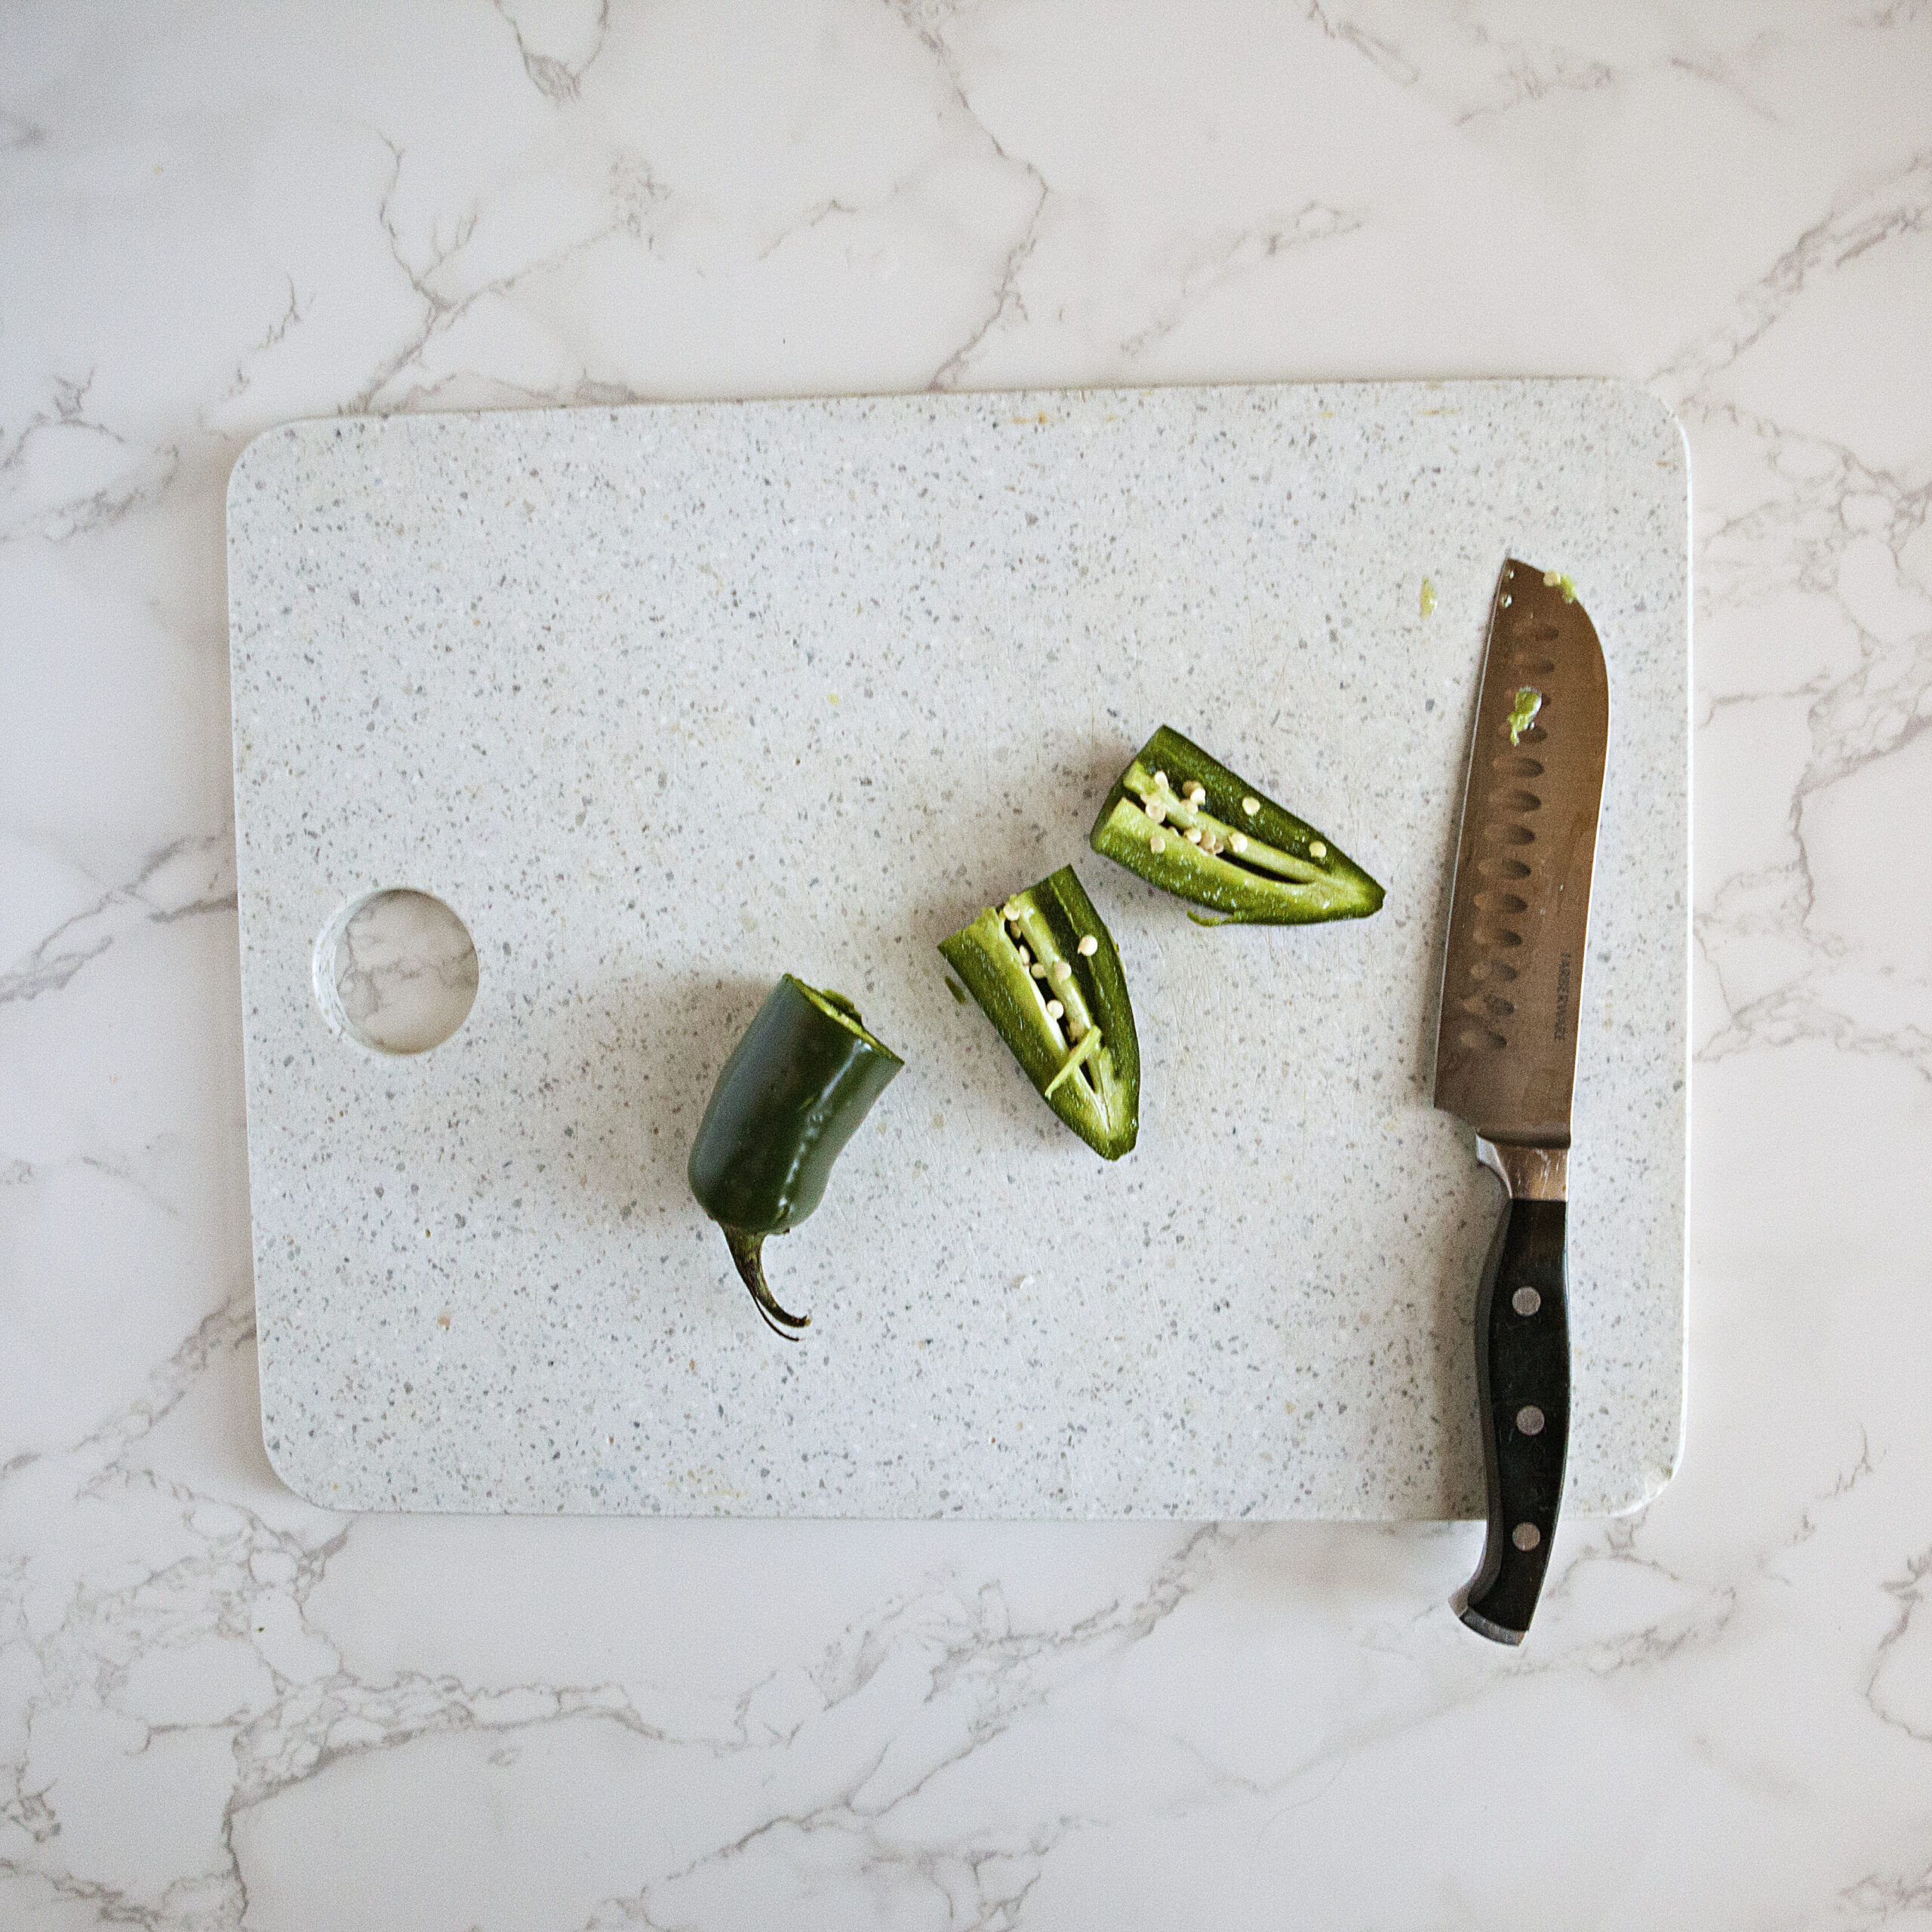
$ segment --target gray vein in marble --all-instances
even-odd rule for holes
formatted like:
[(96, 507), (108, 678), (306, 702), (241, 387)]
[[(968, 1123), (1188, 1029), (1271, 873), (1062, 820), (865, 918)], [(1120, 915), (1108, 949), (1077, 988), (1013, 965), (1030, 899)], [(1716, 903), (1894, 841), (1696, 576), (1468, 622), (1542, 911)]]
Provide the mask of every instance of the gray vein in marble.
[(582, 59), (573, 63), (532, 47), (525, 34), (509, 0), (492, 0), (497, 11), (510, 27), (526, 73), (539, 92), (558, 106), (576, 100), (584, 75), (601, 51), (609, 24), (609, 0), (598, 0), (592, 46)]
[(1900, 1874), (1868, 1875), (1841, 1890), (1838, 1898), (1852, 1915), (1844, 1921), (1855, 1930), (1894, 1924), (1909, 1914), (1916, 1921), (1932, 1907), (1932, 1862), (1918, 1870)]
[[(11, 520), (0, 521), (0, 546), (32, 532), (51, 542), (107, 528), (137, 508), (152, 503), (165, 491), (180, 467), (180, 447), (174, 442), (146, 448), (88, 413), (86, 405), (97, 373), (91, 368), (85, 377), (53, 377), (48, 404), (35, 411), (17, 431), (0, 443), (0, 490), (26, 504)], [(111, 474), (92, 491), (36, 502), (32, 461), (37, 451), (56, 440), (84, 440), (101, 454)]]
[[(1787, 940), (1810, 957), (1802, 971), (1749, 998), (1724, 992), (1730, 1024), (1698, 1047), (1699, 1058), (1719, 1060), (1755, 1044), (1814, 1039), (1843, 1051), (1897, 1059), (1932, 1080), (1932, 1026), (1889, 1018), (1876, 1024), (1847, 1011), (1828, 983), (1845, 961), (1845, 947), (1809, 927), (1817, 898), (1804, 825), (1807, 801), (1828, 788), (1911, 744), (1932, 722), (1932, 624), (1897, 640), (1878, 635), (1840, 584), (1842, 559), (1863, 531), (1881, 531), (1899, 585), (1924, 599), (1932, 587), (1909, 577), (1902, 553), (1932, 510), (1932, 482), (1912, 487), (1839, 442), (1786, 428), (1724, 397), (1722, 380), (1787, 315), (1809, 288), (1869, 252), (1922, 235), (1932, 215), (1932, 154), (1917, 154), (1884, 179), (1844, 192), (1738, 299), (1737, 318), (1687, 347), (1654, 379), (1687, 420), (1733, 432), (1756, 447), (1776, 494), (1706, 525), (1699, 537), (1699, 609), (1758, 603), (1785, 587), (1830, 598), (1835, 617), (1857, 636), (1860, 660), (1849, 674), (1820, 673), (1797, 685), (1735, 694), (1740, 703), (1759, 695), (1807, 700), (1813, 749), (1791, 796), (1791, 858), (1776, 866), (1734, 875), (1706, 890), (1694, 921), (1698, 944), (1724, 986), (1729, 946), (1770, 937)], [(1900, 960), (1898, 964), (1923, 982), (1923, 963)]]
[(1048, 202), (1048, 187), (1028, 163), (1025, 169), (1035, 177), (1036, 189), (1033, 204), (1020, 234), (1003, 257), (986, 313), (964, 341), (936, 370), (928, 386), (937, 391), (959, 386), (974, 355), (989, 336), (1011, 316), (1025, 321), (1027, 312), (1018, 287), (1019, 278), (1037, 242), (1038, 222)]
[(909, 0), (897, 0), (898, 14), (935, 58), (959, 112), (985, 140), (992, 154), (1003, 166), (1016, 171), (1031, 184), (1032, 205), (996, 269), (986, 312), (961, 343), (936, 368), (927, 386), (937, 391), (958, 386), (977, 350), (1011, 315), (1024, 321), (1027, 313), (1018, 286), (1020, 276), (1037, 243), (1040, 223), (1049, 199), (1050, 187), (1036, 165), (1011, 154), (973, 106), (961, 70), (937, 22), (952, 17), (952, 10), (920, 7)]
[(1411, 85), (1419, 77), (1419, 71), (1398, 48), (1352, 20), (1339, 17), (1319, 0), (1308, 0), (1306, 18), (1329, 38), (1355, 47), (1385, 75), (1400, 85)]
[(0, 975), (0, 1006), (61, 990), (85, 968), (137, 924), (162, 924), (236, 909), (232, 826), (224, 826), (218, 833), (184, 835), (148, 855), (132, 881), (103, 892), (94, 903), (51, 929), (12, 969)]
[(1145, 326), (1128, 337), (1119, 346), (1123, 356), (1137, 358), (1186, 320), (1208, 296), (1283, 254), (1356, 232), (1367, 220), (1366, 211), (1357, 208), (1338, 209), (1322, 201), (1309, 201), (1294, 212), (1263, 226), (1211, 233), (1192, 244), (1174, 295)]
[(1458, 116), (1458, 125), (1466, 126), (1486, 118), (1505, 114), (1527, 103), (1538, 102), (1557, 92), (1593, 93), (1613, 87), (1618, 78), (1615, 70), (1604, 62), (1575, 56), (1561, 47), (1531, 49), (1517, 42), (1497, 50), (1507, 55), (1507, 63), (1499, 76), (1499, 97), (1468, 109)]
[(269, 326), (262, 337), (245, 350), (236, 364), (233, 379), (223, 400), (224, 403), (233, 401), (247, 392), (254, 379), (250, 365), (278, 346), (305, 318), (293, 275), (287, 278), (288, 299), (285, 309)]
[(1581, 1663), (1598, 1677), (1667, 1663), (1683, 1651), (1707, 1649), (1724, 1634), (1739, 1610), (1741, 1593), (1740, 1586), (1701, 1586), (1655, 1558), (1644, 1555), (1638, 1546), (1644, 1512), (1607, 1523), (1599, 1539), (1563, 1564), (1553, 1583), (1546, 1586), (1545, 1601), (1552, 1603), (1586, 1592), (1592, 1571), (1604, 1564), (1633, 1566), (1662, 1580), (1691, 1598), (1675, 1617), (1620, 1629), (1613, 1638), (1590, 1644), (1561, 1659), (1536, 1660), (1527, 1666), (1532, 1674)]
[(1761, 1571), (1787, 1582), (1774, 1568), (1777, 1561), (1789, 1551), (1811, 1540), (1819, 1532), (1820, 1524), (1817, 1510), (1850, 1494), (1861, 1481), (1876, 1473), (1877, 1465), (1872, 1452), (1869, 1437), (1862, 1430), (1860, 1456), (1845, 1472), (1835, 1478), (1830, 1489), (1818, 1494), (1801, 1512), (1795, 1530), (1774, 1555), (1766, 1558), (1760, 1565)]
[(786, 224), (758, 254), (755, 259), (761, 263), (767, 260), (799, 233), (810, 232), (834, 217), (852, 217), (872, 209), (888, 205), (897, 195), (903, 183), (895, 183), (880, 202), (865, 205), (851, 203), (836, 197), (826, 198), (813, 205), (797, 222)]
[[(654, 1895), (738, 1857), (766, 1838), (824, 1836), (857, 1842), (868, 1871), (904, 1869), (937, 1887), (955, 1906), (934, 1866), (938, 1854), (888, 1837), (881, 1829), (936, 1781), (1040, 1706), (1071, 1677), (1097, 1667), (1154, 1633), (1205, 1580), (1214, 1555), (1235, 1534), (1218, 1526), (1202, 1525), (1155, 1572), (1140, 1598), (1101, 1607), (1063, 1631), (1013, 1629), (997, 1584), (989, 1586), (966, 1611), (967, 1620), (940, 1632), (939, 1655), (928, 1660), (926, 1706), (956, 1693), (972, 1708), (961, 1742), (921, 1765), (915, 1777), (881, 1794), (869, 1792), (894, 1748), (891, 1738), (807, 1810), (774, 1812), (739, 1835), (664, 1873), (638, 1895), (605, 1901), (586, 1926), (602, 1925), (611, 1909), (626, 1913), (625, 1923), (657, 1925), (651, 1909)], [(1049, 1853), (1070, 1829), (1101, 1821), (1066, 1812), (1021, 1834), (1018, 1847), (995, 1828), (944, 1849), (944, 1857), (967, 1863), (975, 1878), (973, 1925), (1013, 1924)], [(906, 1601), (829, 1651), (812, 1677), (827, 1693), (828, 1711), (864, 1685), (872, 1669), (848, 1683), (854, 1646), (875, 1669), (878, 1653), (901, 1641), (931, 1648), (925, 1601)], [(1030, 1866), (1020, 1883), (988, 1895), (978, 1881), (993, 1860)]]
[(517, 267), (451, 294), (435, 285), (443, 271), (460, 261), (481, 220), (481, 202), (475, 200), (454, 220), (446, 239), (438, 217), (432, 220), (421, 266), (417, 265), (394, 208), (407, 156), (404, 147), (377, 131), (392, 158), (389, 179), (379, 203), (378, 217), (393, 260), (424, 306), (420, 322), (408, 338), (384, 358), (375, 374), (341, 413), (363, 413), (381, 402), (390, 410), (419, 407), (434, 398), (436, 386), (416, 385), (399, 395), (391, 387), (404, 373), (418, 366), (429, 344), (454, 328), (479, 301), (506, 294), (529, 278), (560, 268), (595, 243), (620, 232), (644, 239), (649, 210), (665, 196), (647, 167), (621, 155), (612, 162), (613, 212), (607, 222), (586, 235), (522, 261)]
[(1881, 1683), (1896, 1663), (1927, 1597), (1927, 1578), (1932, 1578), (1932, 1544), (1906, 1558), (1903, 1576), (1886, 1580), (1881, 1587), (1899, 1603), (1897, 1620), (1879, 1641), (1873, 1666), (1862, 1691), (1866, 1702), (1881, 1721), (1902, 1732), (1915, 1743), (1932, 1745), (1932, 1727), (1922, 1727), (1896, 1713), (1889, 1706)]
[(11, 1481), (31, 1467), (59, 1458), (69, 1469), (85, 1472), (76, 1493), (95, 1494), (109, 1481), (117, 1461), (178, 1405), (214, 1359), (254, 1340), (254, 1312), (251, 1294), (232, 1297), (209, 1313), (165, 1361), (149, 1374), (146, 1393), (109, 1420), (63, 1451), (23, 1451), (0, 1469), (0, 1484)]
[(1737, 300), (1739, 319), (1693, 343), (1653, 377), (1652, 386), (1666, 395), (1694, 401), (1716, 375), (1734, 364), (1788, 311), (1813, 277), (1843, 266), (1874, 247), (1924, 229), (1932, 202), (1932, 152), (1916, 154), (1884, 180), (1854, 186), (1838, 195), (1829, 212), (1809, 226)]
[(1864, 13), (1852, 16), (1850, 23), (1860, 29), (1880, 29), (1894, 28), (1924, 17), (1932, 8), (1932, 0), (1881, 0)]
[[(1354, 45), (1398, 85), (1420, 86), (1451, 110), (1457, 126), (1474, 126), (1565, 94), (1591, 94), (1624, 88), (1643, 75), (1660, 71), (1680, 73), (1734, 100), (1755, 118), (1775, 125), (1777, 112), (1740, 77), (1747, 61), (1775, 38), (1746, 15), (1725, 20), (1690, 11), (1668, 26), (1675, 42), (1668, 51), (1647, 51), (1637, 59), (1611, 58), (1590, 45), (1494, 30), (1476, 8), (1460, 8), (1426, 17), (1382, 0), (1365, 0), (1365, 5), (1313, 6), (1309, 14), (1329, 37)], [(1595, 20), (1581, 21), (1597, 48), (1620, 38)], [(1718, 45), (1704, 35), (1728, 31), (1739, 37), (1734, 45)], [(1372, 18), (1402, 43), (1381, 37), (1365, 23)]]
[(1690, 54), (1675, 53), (1666, 57), (1667, 67), (1727, 94), (1752, 115), (1765, 122), (1775, 124), (1778, 118), (1777, 112), (1738, 78), (1731, 59), (1705, 48)]

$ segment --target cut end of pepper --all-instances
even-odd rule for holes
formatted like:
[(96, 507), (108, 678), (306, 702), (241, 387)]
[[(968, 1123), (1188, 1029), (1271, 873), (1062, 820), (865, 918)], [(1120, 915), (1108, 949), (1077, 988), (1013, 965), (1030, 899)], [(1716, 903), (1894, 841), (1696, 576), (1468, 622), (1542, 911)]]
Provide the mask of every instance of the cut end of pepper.
[(789, 974), (785, 978), (820, 1012), (847, 1029), (897, 1066), (903, 1064), (899, 1056), (866, 1028), (856, 1004), (843, 994), (831, 989), (813, 987)]
[(721, 1228), (736, 1268), (768, 1326), (783, 1339), (795, 1340), (798, 1332), (810, 1325), (810, 1316), (793, 1315), (783, 1309), (777, 1301), (767, 1284), (762, 1266), (761, 1252), (766, 1235), (727, 1226)]

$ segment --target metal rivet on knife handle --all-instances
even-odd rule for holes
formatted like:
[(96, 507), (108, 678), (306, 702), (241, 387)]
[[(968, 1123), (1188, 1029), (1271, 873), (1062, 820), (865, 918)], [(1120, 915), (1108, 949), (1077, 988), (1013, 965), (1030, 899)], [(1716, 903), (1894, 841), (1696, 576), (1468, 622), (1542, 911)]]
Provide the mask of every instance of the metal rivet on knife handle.
[(1525, 1286), (1515, 1291), (1512, 1298), (1512, 1305), (1516, 1313), (1525, 1317), (1534, 1315), (1541, 1306), (1541, 1297), (1534, 1287)]
[(1543, 1410), (1534, 1405), (1524, 1405), (1518, 1411), (1515, 1420), (1518, 1429), (1526, 1435), (1535, 1435), (1541, 1433), (1546, 1425), (1546, 1418)]
[(1512, 1532), (1512, 1540), (1517, 1550), (1527, 1553), (1537, 1549), (1541, 1542), (1541, 1533), (1534, 1524), (1524, 1522), (1518, 1524)]

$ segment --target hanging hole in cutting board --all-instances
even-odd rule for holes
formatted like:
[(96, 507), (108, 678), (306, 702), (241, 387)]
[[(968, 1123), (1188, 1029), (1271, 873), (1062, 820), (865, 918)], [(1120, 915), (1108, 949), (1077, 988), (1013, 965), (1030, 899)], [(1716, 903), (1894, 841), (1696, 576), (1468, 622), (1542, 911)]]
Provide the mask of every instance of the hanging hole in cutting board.
[(477, 955), (469, 931), (457, 914), (439, 898), (412, 888), (389, 888), (363, 895), (342, 908), (325, 927), (316, 943), (313, 963), (315, 992), (325, 1017), (336, 1030), (372, 1051), (396, 1056), (420, 1053), (442, 1044), (462, 1026), (473, 1005), (479, 980)]

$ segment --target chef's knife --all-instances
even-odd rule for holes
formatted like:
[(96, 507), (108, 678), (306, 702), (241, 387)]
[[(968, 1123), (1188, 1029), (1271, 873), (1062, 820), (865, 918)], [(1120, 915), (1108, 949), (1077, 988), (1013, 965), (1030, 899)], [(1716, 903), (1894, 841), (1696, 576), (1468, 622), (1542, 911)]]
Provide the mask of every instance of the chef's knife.
[(1504, 565), (1494, 596), (1465, 794), (1441, 998), (1434, 1103), (1475, 1128), (1478, 1156), (1503, 1182), (1504, 1213), (1484, 1266), (1476, 1312), (1478, 1401), (1487, 1478), (1489, 1523), (1481, 1566), (1456, 1604), (1465, 1624), (1494, 1641), (1520, 1644), (1533, 1617), (1549, 1560), (1563, 1484), (1570, 1405), (1564, 1232), (1572, 1104), (1591, 881), (1609, 726), (1605, 663), (1592, 625), (1567, 579), (1512, 558)]

